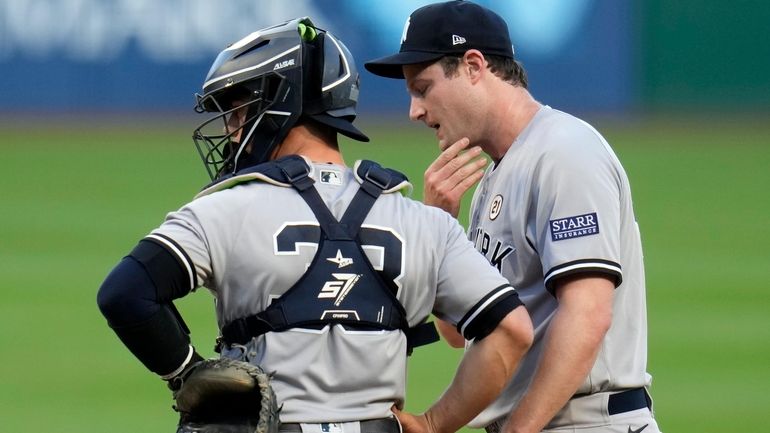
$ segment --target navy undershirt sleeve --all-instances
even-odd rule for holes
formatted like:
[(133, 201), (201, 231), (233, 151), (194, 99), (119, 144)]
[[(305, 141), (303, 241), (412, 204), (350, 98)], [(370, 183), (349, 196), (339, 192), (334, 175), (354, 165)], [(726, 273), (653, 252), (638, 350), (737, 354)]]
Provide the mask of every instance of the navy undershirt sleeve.
[(156, 289), (153, 282), (141, 264), (131, 256), (127, 256), (112, 270), (103, 283), (98, 292), (97, 302), (101, 311), (111, 326), (125, 326), (146, 321), (161, 308), (156, 295)]
[[(166, 375), (178, 369), (190, 355), (190, 345), (189, 330), (171, 301), (171, 299), (188, 292), (173, 286), (174, 276), (183, 272), (176, 262), (162, 256), (171, 254), (161, 247), (143, 240), (131, 254), (124, 258), (110, 273), (100, 287), (97, 297), (97, 304), (111, 327), (128, 349), (150, 370), (160, 375)], [(145, 252), (137, 259), (134, 254), (137, 250)], [(156, 263), (164, 263), (168, 265), (163, 270)], [(157, 287), (156, 282), (164, 284), (164, 287)], [(139, 260), (152, 264), (148, 267)]]

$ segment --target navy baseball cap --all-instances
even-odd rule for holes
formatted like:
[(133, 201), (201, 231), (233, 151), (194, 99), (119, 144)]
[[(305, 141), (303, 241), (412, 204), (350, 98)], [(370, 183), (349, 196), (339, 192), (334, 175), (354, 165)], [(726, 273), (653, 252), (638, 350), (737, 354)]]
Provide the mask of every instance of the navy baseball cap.
[(469, 1), (458, 0), (431, 4), (414, 11), (407, 20), (404, 27), (399, 53), (366, 62), (365, 67), (369, 72), (382, 77), (404, 79), (402, 66), (438, 60), (445, 55), (464, 54), (467, 50), (476, 49), (484, 54), (512, 58), (514, 54), (507, 25), (502, 17), (489, 9)]

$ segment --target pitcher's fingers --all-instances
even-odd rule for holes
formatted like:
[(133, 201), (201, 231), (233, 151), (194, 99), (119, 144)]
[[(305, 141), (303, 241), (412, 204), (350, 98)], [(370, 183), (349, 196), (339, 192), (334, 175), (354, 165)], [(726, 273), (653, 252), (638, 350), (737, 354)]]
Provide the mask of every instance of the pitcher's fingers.
[(442, 176), (447, 177), (452, 173), (454, 173), (469, 165), (475, 159), (481, 155), (482, 151), (480, 147), (474, 146), (465, 151), (458, 154), (451, 160), (447, 162), (444, 166), (437, 170)]
[[(487, 162), (486, 158), (480, 157), (482, 158), (471, 159), (464, 162), (457, 170), (444, 172), (439, 171), (438, 176), (447, 175), (446, 181), (449, 187), (453, 188), (459, 185), (463, 182), (470, 176), (475, 175), (478, 171), (483, 169), (486, 166)], [(462, 155), (466, 155), (470, 153), (469, 151)], [(459, 156), (455, 161), (460, 160)]]
[(482, 178), (484, 174), (484, 170), (477, 170), (469, 176), (465, 178), (459, 183), (455, 187), (454, 189), (456, 193), (463, 194), (476, 184)]
[(469, 138), (465, 137), (459, 140), (440, 153), (440, 154), (428, 168), (425, 172), (431, 172), (436, 171), (442, 168), (456, 157), (463, 150), (467, 148), (470, 143)]
[[(481, 148), (475, 146), (466, 151), (459, 154), (442, 166), (440, 161), (441, 156), (430, 166), (426, 170), (424, 174), (424, 179), (426, 183), (438, 185), (448, 181), (451, 187), (458, 183), (461, 179), (460, 178), (466, 176), (486, 164), (485, 158), (478, 158), (482, 152)], [(482, 161), (480, 166), (478, 161)]]

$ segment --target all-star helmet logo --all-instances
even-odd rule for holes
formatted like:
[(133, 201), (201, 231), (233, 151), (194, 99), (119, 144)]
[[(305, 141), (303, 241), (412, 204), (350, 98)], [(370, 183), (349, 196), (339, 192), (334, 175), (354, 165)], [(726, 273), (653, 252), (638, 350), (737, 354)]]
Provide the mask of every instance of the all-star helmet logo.
[(326, 260), (330, 262), (338, 264), (338, 268), (342, 268), (350, 265), (354, 263), (353, 262), (352, 258), (344, 258), (340, 250), (338, 249), (336, 256), (333, 258), (327, 258)]

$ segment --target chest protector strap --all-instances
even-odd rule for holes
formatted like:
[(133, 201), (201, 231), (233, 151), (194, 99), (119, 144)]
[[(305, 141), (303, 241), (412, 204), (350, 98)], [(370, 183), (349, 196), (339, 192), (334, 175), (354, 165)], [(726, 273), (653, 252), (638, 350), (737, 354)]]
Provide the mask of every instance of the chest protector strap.
[(287, 292), (273, 302), (262, 312), (232, 321), (222, 328), (222, 340), (228, 344), (237, 343), (244, 344), (253, 337), (269, 332), (278, 332), (297, 327), (320, 328), (330, 324), (342, 324), (347, 328), (359, 330), (402, 330), (407, 338), (408, 354), (414, 347), (438, 341), (438, 335), (432, 323), (423, 323), (413, 328), (409, 327), (404, 308), (396, 297), (395, 288), (391, 288), (371, 265), (362, 248), (358, 234), (362, 223), (383, 190), (404, 180), (403, 175), (384, 169), (372, 162), (363, 161), (358, 173), (363, 181), (341, 219), (337, 221), (314, 186), (314, 181), (309, 176), (309, 167), (301, 157), (288, 157), (274, 161), (262, 172), (278, 181), (291, 184), (310, 207), (319, 222), (321, 233), (316, 254), (306, 272)]

